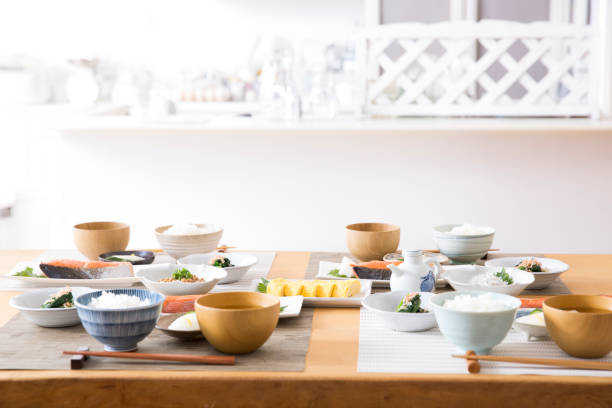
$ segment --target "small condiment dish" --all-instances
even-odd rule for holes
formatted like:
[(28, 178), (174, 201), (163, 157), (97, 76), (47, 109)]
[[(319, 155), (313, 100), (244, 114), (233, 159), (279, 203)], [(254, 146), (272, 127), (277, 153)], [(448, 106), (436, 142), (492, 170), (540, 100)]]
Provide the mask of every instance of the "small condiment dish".
[(174, 314), (169, 314), (160, 316), (155, 327), (159, 330), (170, 336), (183, 340), (189, 340), (196, 339), (204, 337), (203, 336), (200, 329), (190, 330), (174, 330), (169, 328), (174, 321), (189, 313), (178, 313)]
[(272, 295), (254, 292), (224, 292), (220, 293), (208, 294), (197, 299), (194, 305), (199, 325), (203, 335), (215, 349), (225, 353), (236, 354), (241, 354), (253, 352), (263, 345), (272, 334), (278, 323), (280, 308), (279, 298)]
[(494, 273), (501, 272), (502, 267), (485, 267), (477, 265), (459, 265), (457, 266), (445, 266), (442, 275), (456, 291), (468, 291), (481, 290), (515, 296), (520, 295), (535, 279), (531, 273), (516, 269), (507, 269), (506, 271), (512, 279), (513, 283), (509, 285), (482, 285), (471, 282), (476, 276), (483, 275), (487, 273)]
[(155, 255), (154, 252), (145, 250), (134, 250), (132, 251), (115, 251), (103, 253), (98, 256), (98, 260), (105, 262), (115, 262), (112, 260), (107, 260), (107, 258), (115, 256), (128, 255), (134, 255), (143, 258), (142, 260), (134, 261), (126, 261), (132, 263), (132, 265), (145, 265), (152, 264), (155, 259)]
[(543, 304), (544, 316), (548, 332), (557, 345), (569, 355), (580, 358), (602, 358), (612, 351), (612, 298), (607, 296), (583, 295), (561, 295), (551, 297), (545, 300)]
[(535, 309), (520, 309), (517, 313), (516, 318), (512, 326), (526, 335), (528, 341), (535, 339), (541, 338), (548, 337), (548, 332), (544, 323), (538, 324), (530, 323), (524, 319), (531, 314)]
[(397, 312), (398, 306), (407, 293), (403, 291), (396, 291), (394, 292), (377, 293), (369, 295), (363, 299), (362, 304), (366, 309), (374, 312), (387, 328), (398, 331), (411, 332), (428, 330), (436, 326), (436, 320), (433, 312), (431, 303), (432, 293), (428, 292), (419, 292), (421, 299), (421, 307), (428, 311), (425, 313), (411, 313)]
[[(28, 291), (15, 296), (8, 301), (10, 306), (20, 311), (26, 319), (42, 327), (67, 327), (77, 325), (81, 323), (75, 306), (68, 308), (41, 308), (41, 306), (48, 298), (61, 290), (58, 286), (50, 288), (44, 288)], [(95, 291), (96, 290), (84, 287), (71, 287), (72, 294), (74, 299), (83, 294)]]
[[(222, 268), (218, 268), (207, 265), (179, 265), (167, 263), (169, 264), (154, 264), (148, 267), (141, 267), (135, 274), (148, 289), (170, 296), (176, 296), (205, 294), (215, 287), (218, 282), (226, 277), (227, 273)], [(187, 282), (178, 281), (164, 282), (160, 280), (170, 278), (176, 270), (182, 268), (189, 270), (194, 276), (205, 279), (203, 281)]]
[(257, 262), (257, 258), (249, 254), (235, 253), (210, 253), (208, 254), (194, 254), (178, 259), (177, 263), (181, 265), (188, 264), (192, 265), (197, 264), (209, 265), (210, 260), (216, 256), (222, 256), (229, 259), (232, 265), (234, 266), (221, 268), (227, 272), (227, 277), (217, 282), (220, 284), (226, 284), (235, 282), (241, 279)]
[(527, 272), (534, 276), (534, 282), (527, 287), (527, 289), (544, 289), (551, 285), (561, 274), (569, 269), (569, 266), (563, 262), (552, 258), (545, 258), (524, 256), (522, 257), (507, 257), (492, 259), (485, 262), (485, 266), (495, 267), (516, 268), (517, 265), (524, 260), (529, 259), (535, 259), (541, 263), (546, 272)]

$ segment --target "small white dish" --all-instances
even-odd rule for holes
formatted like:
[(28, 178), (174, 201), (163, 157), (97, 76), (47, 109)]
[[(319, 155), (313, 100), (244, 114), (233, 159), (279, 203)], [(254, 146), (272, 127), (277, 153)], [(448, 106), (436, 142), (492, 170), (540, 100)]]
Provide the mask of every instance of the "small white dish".
[[(175, 296), (202, 294), (208, 293), (220, 280), (225, 278), (227, 274), (222, 268), (218, 268), (206, 265), (179, 265), (167, 263), (168, 264), (153, 264), (149, 266), (140, 268), (135, 274), (141, 279), (143, 284), (151, 291), (158, 292), (164, 295)], [(183, 282), (179, 281), (165, 282), (160, 282), (161, 279), (170, 278), (177, 268), (187, 268), (193, 275), (206, 280), (195, 282)]]
[(303, 302), (304, 296), (287, 296), (285, 297), (281, 297), (279, 298), (281, 310), (284, 306), (284, 310), (280, 311), (279, 318), (283, 318), (296, 317), (300, 314)]
[(531, 273), (512, 268), (505, 269), (506, 271), (514, 281), (512, 285), (494, 286), (488, 286), (471, 283), (472, 279), (477, 276), (489, 272), (500, 272), (502, 267), (487, 267), (476, 265), (461, 265), (459, 266), (446, 266), (442, 274), (453, 288), (457, 291), (485, 291), (505, 294), (513, 296), (520, 295), (528, 286), (534, 282), (534, 278)]
[(534, 282), (527, 287), (527, 289), (543, 289), (551, 285), (561, 274), (569, 269), (568, 265), (556, 259), (524, 256), (522, 257), (508, 257), (492, 259), (485, 262), (485, 266), (511, 268), (516, 269), (516, 265), (527, 259), (535, 259), (541, 263), (546, 272), (527, 272), (534, 276)]
[[(367, 280), (360, 280), (361, 290), (357, 295), (348, 298), (332, 297), (303, 297), (303, 306), (316, 307), (360, 307), (363, 299), (371, 293), (372, 287), (372, 282)], [(251, 282), (250, 291), (254, 291), (257, 292), (257, 288), (262, 279), (256, 279)], [(292, 279), (286, 279), (289, 281)]]
[(526, 334), (527, 341), (535, 340), (548, 337), (548, 332), (545, 324), (535, 324), (526, 322), (524, 318), (532, 313), (534, 309), (520, 309), (517, 313), (517, 315), (513, 324), (514, 328)]
[(238, 253), (209, 253), (207, 254), (194, 254), (178, 259), (177, 263), (181, 265), (189, 264), (194, 265), (209, 265), (209, 262), (214, 256), (221, 255), (229, 259), (234, 266), (222, 268), (227, 272), (227, 277), (218, 282), (221, 284), (226, 284), (236, 282), (242, 278), (247, 273), (249, 269), (257, 263), (257, 257), (248, 254)]
[(390, 292), (371, 294), (363, 299), (362, 304), (365, 308), (375, 313), (381, 320), (386, 327), (392, 330), (408, 332), (423, 331), (428, 330), (436, 326), (436, 321), (431, 302), (432, 293), (426, 292), (419, 292), (421, 296), (421, 307), (429, 312), (423, 313), (404, 313), (396, 311), (398, 306), (407, 293), (395, 291), (396, 292)]
[[(42, 327), (67, 327), (80, 324), (80, 320), (78, 316), (76, 307), (66, 308), (57, 308), (49, 309), (40, 307), (50, 296), (58, 292), (62, 288), (54, 287), (26, 291), (10, 299), (9, 304), (12, 307), (20, 311), (26, 319)], [(71, 287), (74, 299), (86, 293), (96, 291), (94, 289), (83, 287)]]

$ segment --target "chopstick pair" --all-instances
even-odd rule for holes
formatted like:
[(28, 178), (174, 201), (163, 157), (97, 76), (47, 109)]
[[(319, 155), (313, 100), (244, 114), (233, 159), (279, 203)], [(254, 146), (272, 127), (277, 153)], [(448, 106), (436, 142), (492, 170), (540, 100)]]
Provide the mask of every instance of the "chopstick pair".
[[(538, 365), (555, 366), (567, 368), (601, 370), (612, 370), (612, 362), (590, 361), (580, 360), (558, 359), (536, 358), (501, 356), (481, 355), (469, 354), (463, 355), (453, 355), (451, 357), (465, 359), (469, 362), (476, 361), (490, 361), (516, 363)], [(472, 372), (468, 366), (468, 371)]]
[(132, 359), (182, 362), (213, 365), (235, 365), (235, 356), (200, 355), (180, 354), (162, 354), (146, 353), (124, 352), (100, 352), (79, 350), (77, 351), (65, 351), (62, 353), (66, 355), (85, 356), (91, 356)]

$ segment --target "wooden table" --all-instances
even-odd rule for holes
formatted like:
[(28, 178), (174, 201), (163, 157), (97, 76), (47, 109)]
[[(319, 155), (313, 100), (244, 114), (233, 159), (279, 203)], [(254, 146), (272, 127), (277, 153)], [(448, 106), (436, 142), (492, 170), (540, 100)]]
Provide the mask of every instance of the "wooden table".
[[(385, 374), (357, 373), (359, 309), (315, 309), (310, 347), (307, 355), (305, 371), (300, 373), (234, 372), (94, 371), (0, 371), (0, 407), (66, 406), (131, 407), (179, 406), (208, 408), (239, 407), (354, 407), (386, 405), (400, 407), (506, 407), (531, 406), (580, 407), (612, 407), (612, 378), (584, 377), (422, 374)], [(548, 255), (567, 262), (572, 268), (561, 278), (574, 293), (612, 294), (612, 255)], [(303, 276), (309, 260), (309, 252), (278, 252), (270, 272), (271, 277), (299, 278)], [(18, 261), (35, 257), (41, 251), (0, 251), (0, 273), (5, 274)], [(8, 306), (8, 299), (16, 293), (0, 292), (0, 326), (17, 313)]]

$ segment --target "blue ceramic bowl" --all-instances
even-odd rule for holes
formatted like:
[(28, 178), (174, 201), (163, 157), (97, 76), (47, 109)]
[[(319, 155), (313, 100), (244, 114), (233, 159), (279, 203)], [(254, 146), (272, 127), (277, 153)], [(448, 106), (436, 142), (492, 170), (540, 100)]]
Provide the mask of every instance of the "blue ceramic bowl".
[[(435, 316), (440, 330), (447, 340), (454, 344), (463, 352), (471, 349), (478, 354), (488, 354), (493, 347), (503, 341), (512, 325), (517, 311), (521, 304), (520, 300), (512, 296), (498, 293), (479, 291), (466, 291), (464, 292), (449, 292), (436, 295), (431, 299)], [(489, 294), (495, 299), (504, 303), (508, 308), (500, 311), (480, 312), (472, 312), (452, 310), (442, 306), (447, 299), (451, 299), (459, 295), (469, 295), (476, 296), (485, 294)]]
[(162, 294), (142, 289), (115, 289), (106, 291), (116, 294), (125, 294), (138, 297), (142, 300), (149, 298), (151, 305), (119, 309), (96, 309), (88, 306), (92, 298), (96, 298), (101, 295), (102, 291), (91, 292), (78, 297), (75, 302), (78, 315), (85, 330), (93, 337), (104, 345), (104, 349), (108, 351), (131, 351), (137, 349), (137, 344), (151, 333), (155, 326), (161, 311), (162, 304), (165, 298)]

